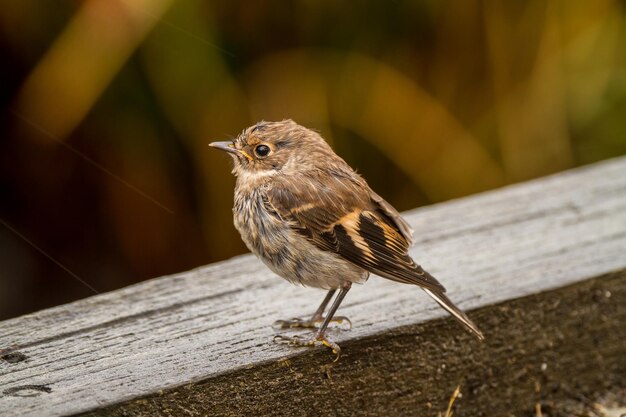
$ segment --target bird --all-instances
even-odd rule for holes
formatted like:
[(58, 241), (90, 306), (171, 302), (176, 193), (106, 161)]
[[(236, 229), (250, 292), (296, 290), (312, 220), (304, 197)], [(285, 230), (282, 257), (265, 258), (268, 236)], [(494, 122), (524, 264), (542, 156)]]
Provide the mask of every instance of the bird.
[[(273, 325), (278, 328), (311, 328), (316, 330), (306, 337), (277, 335), (274, 340), (298, 346), (327, 346), (339, 358), (342, 348), (325, 333), (330, 323), (350, 322), (348, 318), (334, 315), (353, 284), (362, 284), (373, 274), (399, 283), (417, 285), (480, 340), (484, 339), (483, 332), (447, 297), (445, 287), (412, 259), (408, 252), (413, 242), (411, 228), (394, 207), (370, 188), (365, 179), (336, 154), (318, 132), (288, 119), (274, 122), (261, 121), (245, 129), (235, 138), (229, 141), (211, 142), (209, 146), (228, 153), (232, 158), (236, 183), (234, 192), (233, 223), (247, 247), (272, 271), (289, 282), (328, 291), (320, 306), (309, 319), (278, 320)], [(337, 294), (328, 311), (326, 310), (336, 292)]]

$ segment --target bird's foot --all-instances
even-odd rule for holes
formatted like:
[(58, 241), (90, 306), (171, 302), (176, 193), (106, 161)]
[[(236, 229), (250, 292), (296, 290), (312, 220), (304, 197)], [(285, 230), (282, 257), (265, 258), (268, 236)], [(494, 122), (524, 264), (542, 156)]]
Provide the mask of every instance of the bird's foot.
[(339, 345), (325, 336), (324, 334), (317, 333), (316, 335), (304, 336), (293, 335), (295, 336), (278, 335), (274, 336), (274, 342), (285, 344), (298, 347), (306, 347), (325, 346), (330, 349), (336, 356), (333, 362), (337, 362), (339, 360), (341, 353), (341, 349)]
[[(278, 329), (305, 328), (318, 329), (325, 319), (322, 317), (314, 317), (306, 320), (299, 318), (293, 318), (289, 320), (278, 320), (273, 323), (273, 328)], [(344, 324), (344, 323), (348, 325), (348, 330), (352, 329), (352, 324), (349, 318), (342, 316), (336, 316), (331, 319), (329, 323), (333, 323), (340, 326)]]

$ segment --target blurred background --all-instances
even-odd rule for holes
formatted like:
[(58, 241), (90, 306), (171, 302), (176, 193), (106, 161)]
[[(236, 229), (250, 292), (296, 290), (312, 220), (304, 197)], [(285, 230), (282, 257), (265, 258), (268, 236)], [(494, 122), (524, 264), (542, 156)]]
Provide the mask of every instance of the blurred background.
[(1, 2), (0, 19), (0, 320), (220, 260), (247, 251), (232, 224), (231, 211), (233, 185), (229, 157), (206, 146), (211, 141), (228, 139), (259, 120), (291, 119), (320, 131), (333, 147), (382, 195), (401, 211), (541, 176), (626, 153), (626, 2), (605, 0), (519, 1), (380, 1), (376, 2), (296, 1), (105, 0), (65, 1), (22, 0)]

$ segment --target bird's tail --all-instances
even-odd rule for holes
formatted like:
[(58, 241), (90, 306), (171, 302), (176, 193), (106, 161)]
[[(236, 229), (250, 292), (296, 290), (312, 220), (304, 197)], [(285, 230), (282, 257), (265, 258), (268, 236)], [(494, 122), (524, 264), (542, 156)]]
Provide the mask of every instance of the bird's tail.
[(431, 296), (438, 304), (446, 310), (460, 322), (464, 325), (480, 340), (484, 340), (484, 335), (472, 321), (468, 318), (466, 314), (462, 311), (442, 292), (434, 291), (426, 288), (422, 288), (425, 292)]

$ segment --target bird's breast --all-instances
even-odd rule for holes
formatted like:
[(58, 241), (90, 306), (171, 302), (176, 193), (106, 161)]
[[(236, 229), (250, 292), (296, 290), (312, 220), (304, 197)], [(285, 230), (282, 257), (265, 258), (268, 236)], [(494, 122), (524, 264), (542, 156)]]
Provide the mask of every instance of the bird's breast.
[(252, 252), (261, 257), (266, 252), (274, 253), (276, 251), (278, 242), (284, 239), (286, 231), (286, 226), (277, 214), (268, 203), (261, 192), (255, 191), (247, 193), (238, 190), (235, 194), (235, 198), (233, 210), (234, 218), (234, 225), (240, 233), (244, 242)]
[(340, 287), (347, 281), (358, 283), (363, 282), (368, 278), (368, 273), (332, 252), (321, 250), (305, 237), (295, 231), (288, 222), (281, 218), (270, 205), (261, 190), (255, 190), (247, 193), (242, 190), (236, 190), (233, 210), (234, 218), (234, 224), (247, 247), (273, 271), (289, 281), (307, 286), (330, 289)]

